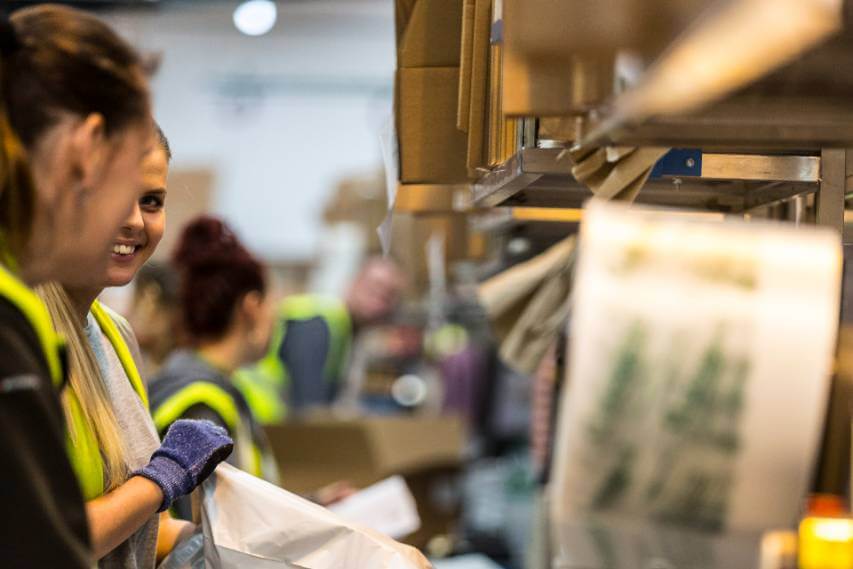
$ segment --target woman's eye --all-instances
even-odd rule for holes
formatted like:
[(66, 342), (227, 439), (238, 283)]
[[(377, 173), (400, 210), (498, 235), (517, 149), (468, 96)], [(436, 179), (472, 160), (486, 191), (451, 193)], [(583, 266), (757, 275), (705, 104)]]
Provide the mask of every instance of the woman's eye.
[(144, 196), (140, 201), (140, 207), (151, 210), (152, 209), (159, 209), (163, 207), (164, 203), (164, 199), (159, 196)]

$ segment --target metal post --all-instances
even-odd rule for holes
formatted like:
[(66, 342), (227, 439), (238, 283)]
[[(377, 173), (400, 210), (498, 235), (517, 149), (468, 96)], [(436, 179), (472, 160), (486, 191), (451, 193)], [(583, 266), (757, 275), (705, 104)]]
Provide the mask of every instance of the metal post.
[(796, 227), (799, 227), (804, 222), (807, 205), (806, 197), (802, 195), (794, 197), (791, 204), (792, 209), (791, 216)]
[(846, 179), (846, 149), (824, 149), (821, 153), (821, 172), (819, 188), (816, 198), (817, 215), (816, 224), (835, 228), (839, 233), (843, 235), (844, 221), (844, 210)]

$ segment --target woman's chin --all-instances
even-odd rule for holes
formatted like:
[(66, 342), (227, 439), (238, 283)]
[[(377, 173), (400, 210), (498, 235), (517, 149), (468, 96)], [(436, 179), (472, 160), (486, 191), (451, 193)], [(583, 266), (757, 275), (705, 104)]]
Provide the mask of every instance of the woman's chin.
[(115, 267), (108, 267), (106, 282), (104, 284), (104, 288), (111, 287), (119, 287), (127, 285), (133, 280), (136, 271), (134, 271), (124, 267), (119, 268)]

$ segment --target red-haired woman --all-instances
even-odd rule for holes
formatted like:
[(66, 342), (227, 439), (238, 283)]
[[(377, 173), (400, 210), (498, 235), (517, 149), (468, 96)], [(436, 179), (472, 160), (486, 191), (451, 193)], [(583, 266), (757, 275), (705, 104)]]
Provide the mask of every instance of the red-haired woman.
[[(239, 468), (272, 481), (277, 478), (277, 468), (269, 456), (263, 432), (242, 395), (229, 379), (237, 368), (257, 360), (265, 353), (272, 328), (271, 312), (267, 304), (264, 268), (245, 248), (230, 229), (220, 220), (210, 217), (199, 217), (185, 228), (172, 261), (181, 275), (180, 292), (183, 331), (187, 348), (178, 351), (168, 358), (161, 371), (150, 383), (151, 406), (156, 426), (162, 433), (177, 419), (206, 419), (226, 428), (234, 440), (234, 451), (229, 460)], [(424, 569), (432, 566), (416, 549), (399, 544), (400, 551), (417, 567)], [(186, 515), (188, 508), (186, 501), (178, 507), (179, 514)]]
[[(177, 419), (207, 419), (227, 429), (235, 441), (234, 452), (229, 460), (238, 468), (273, 482), (277, 481), (278, 473), (262, 430), (253, 417), (245, 400), (229, 379), (236, 369), (261, 357), (268, 343), (271, 326), (271, 313), (266, 304), (266, 285), (264, 269), (223, 222), (211, 217), (200, 217), (189, 224), (184, 230), (172, 261), (180, 276), (179, 295), (181, 310), (181, 325), (187, 347), (173, 353), (150, 383), (151, 409), (157, 429), (164, 434)], [(186, 501), (176, 509), (184, 516), (187, 512)]]

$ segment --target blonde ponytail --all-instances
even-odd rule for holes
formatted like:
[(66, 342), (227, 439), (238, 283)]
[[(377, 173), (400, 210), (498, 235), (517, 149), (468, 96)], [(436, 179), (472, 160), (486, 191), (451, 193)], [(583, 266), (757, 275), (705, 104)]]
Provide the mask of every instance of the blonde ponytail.
[(79, 401), (88, 428), (94, 433), (100, 447), (105, 469), (105, 493), (125, 483), (129, 475), (126, 445), (99, 366), (70, 298), (62, 286), (54, 282), (36, 287), (36, 291), (45, 303), (52, 318), (56, 330), (65, 337), (68, 345), (69, 385), (62, 397), (63, 405), (73, 445), (80, 433), (75, 432), (68, 390), (72, 391)]

